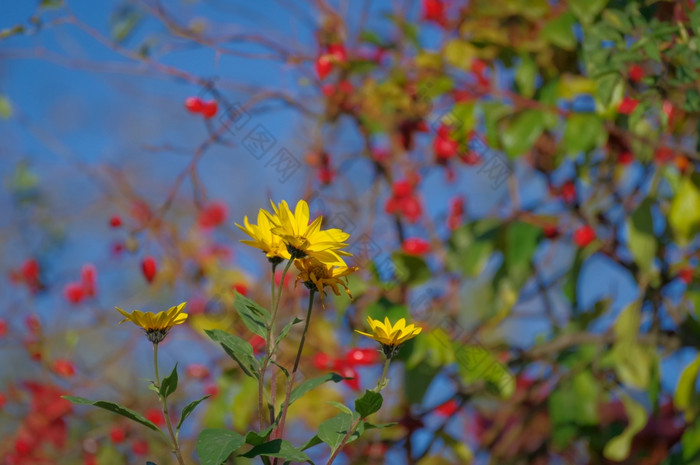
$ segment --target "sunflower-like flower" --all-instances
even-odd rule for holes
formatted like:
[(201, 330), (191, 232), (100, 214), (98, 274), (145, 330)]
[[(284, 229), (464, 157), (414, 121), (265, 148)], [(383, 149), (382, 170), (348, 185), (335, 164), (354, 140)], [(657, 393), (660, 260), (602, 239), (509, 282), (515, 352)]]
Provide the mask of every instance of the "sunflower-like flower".
[(159, 343), (164, 339), (168, 332), (173, 326), (184, 323), (188, 316), (188, 314), (182, 312), (186, 305), (186, 301), (167, 310), (155, 314), (151, 312), (142, 312), (138, 310), (129, 313), (118, 307), (114, 307), (126, 318), (119, 323), (130, 321), (144, 330), (149, 341), (155, 344)]
[(278, 264), (284, 260), (288, 260), (291, 256), (287, 249), (286, 245), (278, 235), (272, 233), (272, 228), (276, 225), (270, 219), (268, 212), (261, 208), (257, 218), (258, 222), (257, 225), (250, 224), (247, 216), (244, 217), (244, 226), (235, 223), (240, 229), (254, 240), (241, 240), (242, 243), (260, 249), (265, 253), (268, 260), (274, 264)]
[(322, 306), (325, 310), (324, 294), (324, 287), (329, 286), (333, 291), (335, 295), (340, 295), (338, 286), (344, 287), (347, 294), (352, 299), (350, 292), (347, 285), (347, 276), (358, 269), (358, 267), (337, 266), (325, 264), (313, 257), (308, 257), (301, 259), (297, 259), (294, 263), (300, 273), (297, 277), (296, 282), (302, 281), (308, 289), (318, 291), (321, 297)]
[(367, 320), (372, 332), (371, 334), (356, 330), (354, 330), (358, 333), (371, 338), (380, 343), (387, 358), (392, 358), (398, 351), (398, 346), (421, 333), (422, 328), (414, 325), (415, 324), (406, 325), (406, 321), (403, 317), (393, 326), (386, 316), (384, 322), (367, 317)]
[(294, 259), (298, 259), (310, 256), (325, 264), (339, 266), (347, 266), (341, 257), (353, 255), (341, 249), (349, 245), (345, 241), (349, 238), (349, 234), (339, 229), (333, 229), (321, 230), (322, 216), (317, 218), (309, 225), (309, 207), (306, 201), (300, 199), (293, 213), (286, 201), (282, 201), (278, 206), (271, 202), (275, 215), (266, 212), (269, 219), (274, 225), (272, 232), (280, 236), (285, 243), (289, 252)]

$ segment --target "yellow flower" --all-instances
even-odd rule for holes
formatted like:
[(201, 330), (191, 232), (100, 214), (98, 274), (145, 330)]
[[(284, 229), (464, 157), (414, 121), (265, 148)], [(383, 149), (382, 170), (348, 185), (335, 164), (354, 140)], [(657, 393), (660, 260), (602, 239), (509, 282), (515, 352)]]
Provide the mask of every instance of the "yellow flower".
[(261, 208), (257, 218), (258, 222), (257, 226), (250, 224), (247, 216), (244, 217), (244, 227), (236, 223), (241, 230), (250, 236), (254, 240), (242, 240), (241, 242), (250, 246), (261, 249), (271, 263), (276, 264), (282, 261), (290, 258), (290, 254), (287, 250), (286, 245), (278, 235), (272, 233), (273, 224), (268, 217), (269, 213)]
[(358, 333), (371, 338), (382, 344), (385, 355), (389, 358), (393, 357), (397, 353), (396, 348), (401, 344), (421, 333), (422, 327), (416, 327), (414, 324), (406, 325), (406, 320), (402, 317), (393, 327), (387, 316), (383, 322), (380, 320), (373, 320), (370, 316), (367, 319), (373, 334), (366, 333), (358, 330), (354, 330)]
[(272, 232), (280, 236), (287, 246), (288, 251), (296, 259), (311, 256), (323, 263), (330, 265), (342, 266), (346, 265), (341, 256), (353, 256), (350, 253), (340, 250), (348, 245), (345, 241), (349, 238), (349, 234), (339, 229), (333, 229), (321, 230), (322, 216), (317, 218), (309, 225), (309, 208), (306, 201), (300, 200), (297, 204), (293, 213), (289, 207), (286, 201), (282, 201), (278, 206), (272, 205), (275, 215), (265, 212), (270, 220), (274, 225)]
[(324, 295), (324, 287), (329, 286), (333, 291), (335, 295), (340, 295), (338, 285), (344, 287), (347, 294), (352, 300), (352, 296), (347, 286), (347, 275), (357, 270), (359, 267), (354, 267), (327, 265), (312, 257), (295, 260), (294, 264), (300, 272), (295, 282), (302, 281), (310, 289), (318, 291), (321, 297), (321, 301), (323, 308), (325, 308)]
[(126, 318), (120, 322), (120, 324), (129, 321), (142, 328), (146, 333), (147, 337), (152, 343), (157, 344), (162, 341), (173, 326), (184, 323), (188, 316), (188, 314), (182, 312), (186, 305), (186, 301), (176, 306), (172, 307), (166, 311), (162, 311), (156, 314), (149, 312), (142, 312), (138, 310), (129, 313), (118, 307), (114, 307)]

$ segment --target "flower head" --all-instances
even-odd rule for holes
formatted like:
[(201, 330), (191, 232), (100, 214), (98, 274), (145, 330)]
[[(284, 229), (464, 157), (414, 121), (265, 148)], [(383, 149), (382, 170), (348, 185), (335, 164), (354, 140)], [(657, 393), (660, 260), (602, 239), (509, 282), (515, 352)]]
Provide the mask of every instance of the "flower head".
[(241, 230), (250, 236), (254, 240), (242, 240), (243, 243), (259, 249), (263, 251), (270, 262), (276, 264), (281, 262), (290, 258), (290, 253), (288, 252), (285, 244), (280, 237), (272, 233), (273, 223), (268, 216), (270, 214), (263, 209), (260, 209), (257, 219), (259, 224), (251, 225), (246, 215), (244, 218), (244, 227), (236, 223)]
[(120, 322), (120, 324), (129, 321), (142, 328), (146, 333), (147, 337), (152, 343), (157, 344), (162, 341), (173, 326), (184, 323), (188, 316), (187, 314), (182, 312), (186, 305), (186, 301), (176, 306), (174, 306), (167, 310), (155, 314), (151, 312), (142, 312), (138, 310), (129, 313), (118, 307), (114, 307), (126, 318)]
[(421, 333), (422, 328), (414, 325), (415, 324), (406, 325), (406, 321), (403, 317), (393, 326), (386, 316), (384, 322), (367, 317), (367, 320), (372, 332), (371, 334), (356, 330), (354, 330), (358, 333), (371, 338), (375, 340), (381, 344), (387, 359), (396, 355), (398, 346), (403, 343)]
[(321, 230), (322, 216), (317, 218), (309, 225), (309, 207), (306, 201), (300, 199), (293, 213), (286, 201), (282, 201), (278, 206), (272, 205), (275, 215), (265, 212), (274, 226), (271, 231), (281, 237), (292, 257), (296, 259), (308, 256), (314, 257), (319, 261), (329, 265), (346, 266), (341, 256), (352, 256), (350, 253), (340, 250), (348, 245), (345, 241), (349, 238), (349, 234), (339, 229), (333, 229)]
[(333, 291), (335, 295), (340, 295), (338, 287), (339, 285), (345, 288), (346, 293), (352, 298), (347, 285), (347, 275), (357, 270), (359, 267), (336, 266), (323, 263), (313, 257), (308, 257), (295, 260), (294, 264), (300, 272), (295, 282), (302, 281), (309, 289), (318, 291), (321, 296), (322, 307), (325, 308), (324, 297), (324, 287), (329, 286)]

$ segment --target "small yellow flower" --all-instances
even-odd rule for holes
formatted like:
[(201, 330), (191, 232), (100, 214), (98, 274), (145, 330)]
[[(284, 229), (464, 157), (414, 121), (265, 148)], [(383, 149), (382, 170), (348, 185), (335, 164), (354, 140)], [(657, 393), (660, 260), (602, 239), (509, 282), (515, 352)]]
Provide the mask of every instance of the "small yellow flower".
[(318, 291), (321, 297), (322, 308), (325, 308), (324, 295), (324, 287), (329, 286), (333, 291), (335, 295), (340, 295), (338, 285), (344, 287), (347, 294), (352, 299), (350, 292), (347, 285), (347, 275), (357, 270), (359, 267), (354, 267), (327, 265), (312, 257), (295, 260), (294, 264), (300, 272), (295, 282), (302, 281), (310, 289)]
[(246, 215), (244, 218), (244, 226), (235, 223), (241, 230), (250, 236), (254, 240), (242, 240), (241, 242), (245, 244), (259, 249), (263, 251), (270, 262), (276, 264), (281, 262), (290, 258), (290, 254), (287, 250), (286, 245), (278, 235), (272, 233), (273, 224), (268, 217), (269, 213), (263, 209), (260, 209), (257, 219), (259, 224), (251, 225)]
[(369, 316), (367, 320), (372, 331), (372, 335), (358, 330), (354, 330), (358, 333), (371, 338), (382, 344), (385, 355), (389, 358), (393, 357), (397, 352), (396, 348), (401, 344), (416, 336), (421, 333), (422, 328), (414, 325), (415, 324), (406, 325), (406, 321), (403, 317), (393, 326), (386, 316), (383, 323), (381, 320), (374, 320)]
[(146, 333), (147, 337), (152, 343), (157, 344), (162, 341), (173, 326), (184, 323), (188, 316), (188, 314), (182, 312), (186, 305), (186, 301), (176, 306), (174, 306), (167, 310), (155, 314), (151, 312), (142, 312), (138, 310), (129, 313), (118, 307), (114, 307), (126, 318), (120, 322), (120, 324), (129, 321), (142, 328)]
[(311, 256), (323, 263), (330, 265), (342, 266), (346, 265), (341, 256), (353, 256), (350, 253), (340, 250), (348, 245), (345, 241), (349, 238), (349, 234), (339, 229), (333, 229), (321, 230), (322, 216), (317, 218), (309, 225), (309, 207), (306, 201), (300, 200), (297, 204), (293, 213), (286, 201), (282, 201), (277, 207), (272, 203), (275, 215), (265, 212), (270, 220), (274, 225), (272, 232), (280, 236), (287, 246), (288, 251), (296, 259)]

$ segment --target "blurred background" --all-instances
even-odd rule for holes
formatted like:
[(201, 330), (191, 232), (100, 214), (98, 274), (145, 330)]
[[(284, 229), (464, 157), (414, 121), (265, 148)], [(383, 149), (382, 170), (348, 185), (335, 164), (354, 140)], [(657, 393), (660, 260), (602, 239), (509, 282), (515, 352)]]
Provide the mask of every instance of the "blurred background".
[[(373, 344), (352, 331), (364, 328), (366, 317), (405, 317), (424, 328), (423, 334), (403, 347), (377, 421), (396, 425), (368, 432), (345, 448), (336, 463), (481, 464), (700, 464), (697, 390), (700, 286), (697, 274), (700, 183), (698, 160), (700, 11), (694, 1), (520, 0), (391, 0), (129, 1), (43, 0), (0, 3), (0, 272), (0, 464), (83, 464), (172, 463), (172, 456), (156, 434), (109, 413), (70, 405), (61, 394), (117, 401), (161, 425), (164, 421), (145, 380), (152, 376), (152, 347), (113, 307), (157, 312), (187, 300), (188, 323), (175, 328), (161, 346), (161, 366), (181, 369), (175, 411), (194, 398), (210, 395), (181, 432), (187, 463), (199, 463), (193, 447), (201, 428), (231, 428), (242, 434), (256, 426), (256, 386), (202, 331), (221, 328), (260, 346), (233, 310), (234, 290), (269, 307), (269, 266), (261, 252), (238, 243), (247, 238), (236, 226), (273, 202), (308, 200), (312, 216), (350, 233), (351, 263), (361, 269), (349, 279), (354, 300), (334, 296), (314, 318), (302, 360), (303, 379), (334, 371), (351, 379), (319, 388), (290, 408), (290, 442), (300, 446), (337, 410), (328, 401), (349, 402), (376, 383), (382, 364)], [(287, 276), (280, 317), (288, 321), (303, 313), (308, 290)], [(281, 358), (290, 365), (300, 334), (292, 333)], [(329, 458), (323, 443), (305, 452), (316, 462)]]

